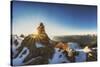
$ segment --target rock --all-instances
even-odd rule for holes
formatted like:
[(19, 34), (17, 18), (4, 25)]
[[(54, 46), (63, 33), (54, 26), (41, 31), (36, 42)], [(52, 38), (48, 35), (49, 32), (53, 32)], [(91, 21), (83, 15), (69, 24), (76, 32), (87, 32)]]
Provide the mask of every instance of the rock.
[(33, 65), (42, 64), (47, 64), (48, 62), (48, 58), (51, 58), (54, 50), (53, 46), (50, 42), (50, 38), (48, 36), (45, 31), (45, 27), (44, 27), (43, 23), (40, 23), (40, 24), (37, 29), (38, 34), (37, 32), (37, 34), (32, 33), (34, 34), (29, 34), (29, 35), (25, 37), (21, 44), (21, 45), (18, 49), (18, 54), (15, 56), (17, 57), (23, 49), (25, 47), (27, 47), (29, 49), (29, 53), (27, 57), (25, 58), (23, 62), (24, 62), (24, 63), (29, 61), (33, 58), (35, 58), (39, 56), (42, 57), (37, 60), (29, 62), (31, 63), (25, 64), (28, 65), (33, 64), (31, 65), (35, 64)]

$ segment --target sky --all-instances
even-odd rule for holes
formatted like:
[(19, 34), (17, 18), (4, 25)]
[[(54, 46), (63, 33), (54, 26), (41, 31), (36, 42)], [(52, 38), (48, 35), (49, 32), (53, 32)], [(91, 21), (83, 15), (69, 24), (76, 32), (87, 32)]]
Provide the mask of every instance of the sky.
[(97, 32), (97, 7), (92, 5), (92, 6), (83, 5), (79, 5), (63, 4), (59, 4), (55, 3), (57, 4), (51, 3), (53, 4), (48, 3), (30, 2), (13, 1), (12, 6), (11, 4), (12, 8), (12, 28), (13, 28), (12, 30), (13, 34), (27, 34), (25, 35), (33, 33), (37, 30), (36, 29), (40, 22), (43, 22), (45, 26), (45, 29), (47, 33), (49, 36), (60, 35), (73, 35), (90, 34), (96, 34)]

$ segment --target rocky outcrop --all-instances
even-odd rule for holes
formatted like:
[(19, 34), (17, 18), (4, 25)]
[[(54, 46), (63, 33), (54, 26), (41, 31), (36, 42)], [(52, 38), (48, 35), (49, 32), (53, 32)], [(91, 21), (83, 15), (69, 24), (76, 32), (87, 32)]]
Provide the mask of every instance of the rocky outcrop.
[(54, 50), (53, 49), (53, 45), (49, 42), (51, 41), (47, 34), (46, 35), (45, 29), (45, 25), (44, 27), (43, 23), (39, 23), (41, 24), (37, 27), (37, 34), (31, 33), (33, 34), (30, 34), (24, 38), (24, 39), (21, 44), (21, 46), (16, 50), (18, 50), (18, 54), (15, 56), (17, 57), (21, 51), (22, 51), (24, 47), (27, 47), (29, 49), (29, 53), (23, 62), (27, 62), (31, 60), (33, 58), (35, 58), (39, 56), (41, 57), (33, 61), (30, 61), (32, 62), (25, 64), (28, 65), (33, 64), (31, 65), (35, 64), (33, 65), (42, 64), (47, 64), (48, 62), (48, 58), (50, 58)]

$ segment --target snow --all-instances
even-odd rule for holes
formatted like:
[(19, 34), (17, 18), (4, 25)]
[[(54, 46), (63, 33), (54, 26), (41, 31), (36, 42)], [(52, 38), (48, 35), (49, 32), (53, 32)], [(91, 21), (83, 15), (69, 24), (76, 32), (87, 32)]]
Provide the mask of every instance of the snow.
[(14, 41), (17, 40), (18, 41), (18, 45), (15, 47), (18, 48), (21, 46), (21, 43), (24, 38), (22, 38), (16, 35), (17, 36), (13, 36), (13, 43), (15, 46)]
[(82, 62), (86, 61), (87, 55), (86, 51), (91, 51), (89, 49), (85, 48), (86, 49), (81, 49), (78, 44), (79, 43), (73, 42), (69, 42), (68, 45), (70, 50), (69, 50), (68, 54), (72, 53), (71, 52), (71, 49), (79, 53), (79, 55), (75, 56), (75, 62)]
[(36, 44), (35, 44), (37, 48), (46, 47), (40, 43), (36, 42)]
[[(67, 43), (69, 47), (68, 54), (68, 55), (72, 55), (71, 54), (73, 50), (80, 53), (76, 56), (75, 57), (75, 62), (85, 62), (87, 58), (87, 53), (92, 51), (90, 49), (86, 47), (83, 49), (80, 48), (78, 44), (78, 43), (73, 42), (69, 42)], [(64, 51), (58, 48), (54, 48), (54, 53), (52, 58), (50, 60), (49, 58), (49, 63), (52, 64), (63, 63), (64, 62), (69, 63), (70, 62), (67, 58), (63, 52)], [(15, 66), (19, 65), (23, 65), (32, 61), (36, 60), (38, 58), (42, 58), (40, 57), (33, 58), (27, 62), (23, 63), (23, 62), (25, 59), (29, 54), (29, 49), (26, 47), (23, 48), (23, 49), (16, 58), (12, 59), (13, 65)], [(17, 47), (18, 49), (21, 45), (21, 43), (24, 38), (19, 37), (15, 35), (14, 34), (12, 44), (12, 48), (13, 56), (17, 54)], [(36, 47), (37, 48), (46, 47), (42, 44), (37, 42), (35, 43)], [(17, 40), (18, 41), (18, 45), (17, 46), (14, 42), (14, 40)], [(92, 48), (94, 50), (97, 48)], [(26, 54), (23, 54), (24, 53)]]
[(49, 63), (52, 64), (63, 63), (64, 62), (68, 63), (69, 62), (65, 55), (61, 52), (64, 52), (62, 51), (63, 50), (59, 51), (59, 48), (55, 48), (55, 52), (52, 59), (49, 59)]
[(97, 50), (97, 48), (92, 48), (92, 50)]
[(76, 62), (85, 62), (87, 58), (87, 53), (90, 52), (90, 49), (85, 49), (87, 48), (83, 49), (76, 49), (77, 52), (79, 52), (79, 55), (74, 58), (76, 58)]
[(83, 50), (85, 53), (88, 53), (92, 51), (87, 45)]
[(76, 62), (82, 62), (86, 61), (87, 57), (87, 54), (90, 52), (92, 52), (92, 50), (86, 46), (84, 49), (76, 49), (76, 51), (80, 53), (78, 54), (80, 55), (76, 56)]
[[(17, 50), (21, 45), (22, 40), (24, 39), (16, 35), (13, 35), (12, 38), (12, 48), (13, 56), (14, 56), (17, 54)], [(17, 46), (14, 42), (16, 39), (18, 43), (18, 44)]]
[(67, 43), (69, 47), (70, 48), (74, 50), (77, 49), (80, 49), (79, 44), (75, 42), (69, 42)]
[[(87, 53), (83, 50), (85, 49), (81, 49), (77, 43), (73, 42), (69, 42), (68, 44), (69, 48), (68, 52), (69, 56), (71, 54), (73, 50), (79, 53), (76, 57), (75, 55), (75, 62), (82, 62), (86, 61), (87, 57)], [(65, 62), (68, 63), (69, 61), (66, 56), (62, 53), (63, 51), (62, 49), (59, 53), (59, 48), (55, 48), (55, 52), (52, 59), (49, 60), (50, 64), (53, 64)], [(58, 57), (61, 56), (63, 57)]]
[[(29, 49), (25, 47), (23, 49), (17, 57), (18, 58), (14, 58), (13, 61), (12, 59), (13, 65), (23, 65), (24, 63), (23, 64), (24, 59), (28, 56), (29, 53)], [(23, 53), (26, 51), (26, 53), (24, 55)]]
[(87, 57), (87, 53), (86, 53), (82, 51), (80, 51), (78, 56), (75, 56), (75, 61), (78, 62), (85, 62)]

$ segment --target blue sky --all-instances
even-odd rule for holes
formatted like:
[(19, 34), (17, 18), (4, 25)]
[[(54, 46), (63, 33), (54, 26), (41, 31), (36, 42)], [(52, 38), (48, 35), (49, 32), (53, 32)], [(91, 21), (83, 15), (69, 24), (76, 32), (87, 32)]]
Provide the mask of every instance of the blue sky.
[(68, 35), (85, 34), (92, 34), (97, 33), (97, 10), (96, 6), (90, 6), (71, 5), (65, 4), (67, 5), (61, 4), (53, 4), (47, 3), (49, 4), (44, 3), (40, 3), (28, 2), (24, 2), (14, 1), (12, 5), (13, 6), (12, 9), (12, 13), (13, 19), (12, 17), (13, 29), (13, 33), (16, 34), (20, 34), (22, 33), (26, 34), (33, 33), (36, 29), (36, 28), (40, 22), (43, 22), (45, 26), (46, 30), (46, 32), (50, 35)]

